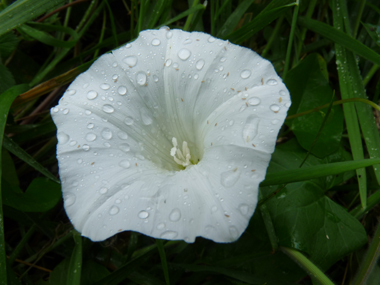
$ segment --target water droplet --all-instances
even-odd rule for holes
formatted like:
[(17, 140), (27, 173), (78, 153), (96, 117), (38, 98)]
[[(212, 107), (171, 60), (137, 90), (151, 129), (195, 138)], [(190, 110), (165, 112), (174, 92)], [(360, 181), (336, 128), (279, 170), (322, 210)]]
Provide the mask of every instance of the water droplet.
[(238, 168), (235, 168), (235, 169), (224, 172), (221, 175), (221, 183), (223, 186), (228, 188), (231, 187), (236, 184), (236, 183), (239, 179), (241, 173)]
[(70, 206), (74, 204), (76, 200), (76, 198), (75, 194), (71, 193), (69, 193), (64, 196), (64, 201), (65, 207), (66, 207)]
[(100, 85), (100, 88), (104, 90), (106, 90), (110, 89), (110, 85), (105, 83), (104, 83)]
[(85, 110), (85, 114), (87, 115), (91, 115), (93, 113), (89, 110)]
[(127, 143), (122, 143), (124, 144), (120, 144), (119, 147), (122, 151), (127, 152), (130, 150), (130, 145)]
[(77, 142), (74, 140), (73, 140), (69, 142), (70, 147), (71, 146), (75, 146)]
[(213, 42), (216, 40), (215, 38), (210, 36), (208, 39), (208, 42), (212, 43)]
[(270, 79), (267, 81), (267, 85), (272, 85), (270, 86), (277, 85), (277, 80), (274, 79)]
[(280, 121), (276, 119), (275, 119), (270, 122), (274, 125), (278, 123)]
[(252, 97), (247, 101), (248, 103), (249, 104), (253, 106), (256, 106), (260, 104), (261, 102), (260, 98), (256, 97)]
[(106, 194), (108, 192), (108, 188), (104, 187), (103, 187), (99, 190), (100, 194)]
[(251, 71), (247, 69), (246, 69), (242, 71), (241, 74), (241, 78), (245, 79), (250, 77), (251, 73)]
[(84, 161), (82, 159), (78, 159), (77, 162), (79, 164), (80, 164)]
[(91, 100), (95, 99), (98, 95), (98, 93), (96, 91), (92, 90), (87, 93), (87, 97), (90, 101)]
[(259, 123), (260, 122), (259, 118), (253, 115), (252, 115), (248, 117), (245, 124), (243, 128), (243, 134), (242, 134), (244, 142), (249, 142), (251, 141), (257, 136)]
[(113, 135), (111, 129), (107, 128), (104, 128), (101, 133), (101, 135), (104, 139), (109, 140), (111, 139)]
[(138, 74), (137, 72), (136, 78), (137, 84), (139, 84), (141, 86), (145, 85), (147, 82), (147, 77), (145, 73), (143, 72), (139, 72)]
[(119, 77), (117, 74), (114, 74), (112, 77), (112, 78), (114, 81), (115, 83)]
[(130, 126), (131, 125), (135, 122), (134, 121), (132, 117), (126, 117), (124, 121), (125, 124)]
[(212, 212), (216, 212), (218, 210), (217, 206), (214, 206), (211, 208)]
[(160, 236), (160, 238), (165, 239), (170, 239), (168, 240), (175, 239), (178, 235), (178, 233), (173, 231), (167, 231), (163, 233)]
[(165, 228), (165, 224), (163, 223), (161, 223), (157, 225), (157, 229), (160, 230), (164, 229)]
[(94, 124), (93, 123), (89, 123), (87, 126), (88, 129), (92, 129), (94, 126)]
[(229, 231), (233, 239), (237, 239), (239, 237), (239, 233), (238, 229), (234, 226), (230, 226), (229, 229)]
[(122, 160), (119, 164), (119, 166), (124, 168), (127, 169), (130, 167), (130, 162), (127, 160)]
[(280, 90), (279, 94), (281, 95), (279, 96), (286, 96), (287, 94), (288, 93), (284, 90)]
[(116, 110), (113, 108), (114, 107), (108, 104), (107, 104), (103, 105), (103, 106), (102, 110), (106, 113), (110, 114), (114, 112)]
[(97, 136), (93, 133), (88, 133), (85, 138), (87, 141), (91, 142), (95, 140)]
[(197, 61), (196, 63), (196, 67), (199, 71), (200, 70), (204, 67), (205, 61), (202, 59), (201, 59)]
[(63, 114), (66, 115), (69, 113), (69, 109), (67, 108), (63, 110)]
[(286, 105), (285, 106), (288, 108), (292, 105), (290, 104), (292, 103), (288, 102), (284, 104)]
[(239, 207), (240, 213), (244, 216), (246, 216), (247, 215), (249, 210), (249, 206), (246, 204), (241, 204)]
[(119, 208), (115, 206), (114, 206), (110, 209), (109, 214), (111, 215), (115, 215), (119, 213)]
[(146, 211), (141, 211), (138, 213), (138, 217), (142, 219), (145, 219), (149, 217), (149, 213)]
[(278, 105), (274, 104), (270, 106), (270, 110), (276, 113), (280, 110), (280, 107)]
[(128, 139), (128, 134), (124, 132), (120, 131), (121, 132), (117, 132), (119, 133), (117, 134), (120, 139), (124, 140)]
[(57, 135), (58, 143), (60, 144), (64, 144), (68, 142), (69, 140), (69, 136), (66, 134), (62, 132), (59, 132)]
[(123, 95), (122, 96), (126, 94), (127, 92), (127, 88), (124, 86), (120, 86), (117, 91), (119, 94), (119, 95)]
[(59, 110), (59, 108), (58, 107), (54, 107), (53, 110), (56, 114)]
[(226, 61), (226, 57), (222, 57), (220, 60), (220, 62), (225, 62)]
[(186, 60), (190, 57), (191, 53), (188, 49), (182, 48), (184, 49), (179, 50), (178, 55), (178, 57), (182, 60)]
[(229, 123), (230, 127), (231, 126), (235, 123), (234, 122), (232, 119)]
[(156, 39), (153, 39), (151, 43), (153, 46), (157, 46), (161, 44), (159, 43), (161, 43), (159, 39), (155, 38)]
[(149, 115), (145, 109), (141, 109), (140, 112), (141, 118), (144, 124), (144, 125), (148, 125), (152, 124), (153, 121), (151, 116)]
[(169, 219), (174, 222), (180, 221), (179, 220), (181, 217), (181, 213), (179, 209), (177, 208), (176, 208), (172, 210), (169, 216)]
[(76, 94), (76, 90), (72, 89), (68, 90), (66, 90), (66, 94), (70, 96), (72, 96)]
[(89, 146), (86, 144), (85, 143), (82, 147), (83, 150), (85, 151), (89, 151), (90, 150), (90, 146)]
[(122, 60), (130, 67), (130, 68), (135, 66), (137, 63), (137, 57), (135, 56), (128, 56)]
[(166, 34), (167, 39), (168, 39), (172, 38), (173, 34), (171, 31), (168, 31)]
[(159, 78), (155, 75), (153, 75), (153, 78), (154, 82), (158, 82), (159, 80)]
[(172, 60), (171, 59), (167, 59), (165, 63), (165, 66), (168, 67), (172, 64)]

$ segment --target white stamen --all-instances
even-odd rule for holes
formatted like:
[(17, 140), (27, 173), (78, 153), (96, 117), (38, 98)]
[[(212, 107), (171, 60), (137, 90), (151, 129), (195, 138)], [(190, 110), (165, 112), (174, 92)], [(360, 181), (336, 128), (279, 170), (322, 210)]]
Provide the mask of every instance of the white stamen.
[(190, 151), (189, 149), (186, 141), (183, 141), (182, 148), (182, 153), (181, 150), (176, 146), (178, 145), (177, 140), (174, 136), (172, 139), (173, 147), (170, 152), (170, 155), (173, 156), (174, 160), (176, 163), (185, 167), (191, 164), (190, 160), (191, 158)]

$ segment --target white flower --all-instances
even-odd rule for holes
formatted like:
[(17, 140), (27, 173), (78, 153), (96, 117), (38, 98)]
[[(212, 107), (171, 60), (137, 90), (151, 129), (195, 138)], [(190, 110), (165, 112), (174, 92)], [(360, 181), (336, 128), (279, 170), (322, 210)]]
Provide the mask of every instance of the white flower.
[(132, 230), (154, 237), (172, 240), (179, 239), (192, 243), (198, 235), (219, 242), (230, 242), (235, 240), (243, 233), (256, 207), (259, 183), (264, 179), (269, 160), (274, 149), (277, 135), (290, 105), (289, 93), (269, 62), (250, 50), (199, 32), (163, 29), (143, 31), (135, 41), (100, 57), (89, 70), (77, 77), (51, 112), (58, 129), (58, 142), (57, 150), (65, 209), (76, 230), (94, 241), (101, 241), (121, 231)]

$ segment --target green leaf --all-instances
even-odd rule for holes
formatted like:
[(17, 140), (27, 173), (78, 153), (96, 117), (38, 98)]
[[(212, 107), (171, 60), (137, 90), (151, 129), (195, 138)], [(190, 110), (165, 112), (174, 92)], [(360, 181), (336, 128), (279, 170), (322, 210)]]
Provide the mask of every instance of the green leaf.
[(0, 12), (0, 35), (1, 35), (28, 21), (32, 20), (41, 15), (47, 11), (53, 8), (64, 4), (66, 0), (18, 0), (13, 3)]
[[(44, 24), (36, 23), (29, 23), (29, 25), (25, 24), (20, 26), (19, 29), (26, 34), (31, 37), (47, 45), (56, 47), (69, 48), (73, 47), (79, 39), (79, 35), (73, 30), (69, 28), (61, 26)], [(40, 30), (53, 31), (57, 31), (69, 34), (72, 38), (72, 40), (66, 41), (60, 40)], [(31, 25), (37, 28), (30, 27)]]
[(15, 81), (12, 74), (4, 65), (0, 63), (0, 93), (1, 93), (15, 85)]
[(82, 262), (82, 239), (81, 234), (75, 231), (73, 234), (75, 245), (71, 255), (70, 261), (68, 267), (68, 273), (66, 283), (68, 285), (79, 285), (81, 284)]
[(373, 50), (362, 43), (342, 31), (328, 25), (319, 21), (310, 19), (308, 18), (300, 17), (298, 21), (301, 25), (310, 30), (319, 34), (328, 39), (329, 39), (335, 43), (340, 45), (350, 50), (366, 59), (370, 60), (380, 66), (380, 55)]
[[(367, 241), (366, 233), (364, 228), (358, 220), (348, 213), (346, 209), (337, 204), (323, 194), (327, 190), (326, 185), (322, 179), (301, 182), (289, 184), (277, 195), (266, 202), (269, 211), (279, 240), (279, 245), (294, 248), (307, 254), (311, 261), (325, 270), (338, 260), (364, 245)], [(295, 141), (293, 140), (282, 145), (278, 146), (272, 158), (270, 166), (271, 170), (287, 169), (291, 168), (295, 163), (300, 162), (298, 157), (302, 152), (296, 148)], [(314, 166), (308, 168), (325, 168), (329, 166), (321, 164), (322, 160), (317, 160), (310, 155), (305, 164), (314, 164)], [(270, 195), (276, 187), (266, 187), (262, 189), (264, 196)], [(289, 150), (296, 149), (295, 153)], [(307, 152), (303, 152), (304, 157)], [(333, 171), (328, 171), (332, 175)]]
[(372, 25), (368, 23), (363, 23), (363, 25), (367, 31), (368, 33), (377, 45), (380, 46), (380, 25)]
[(218, 38), (222, 38), (233, 32), (234, 29), (244, 14), (254, 1), (255, 0), (244, 0), (244, 1), (239, 4), (239, 5), (234, 11), (228, 18), (220, 29), (217, 35)]
[(51, 209), (60, 201), (62, 196), (61, 191), (60, 185), (47, 179), (43, 178), (35, 178), (31, 183), (27, 189), (25, 193), (17, 193), (13, 191), (8, 187), (3, 189), (4, 191), (2, 194), (4, 204), (12, 207), (18, 210), (26, 212), (43, 212), (47, 211)]
[[(0, 115), (1, 113), (0, 120), (0, 161), (2, 161), (2, 145), (4, 133), (5, 126), (10, 108), (12, 103), (17, 96), (29, 89), (29, 86), (25, 84), (15, 86), (0, 94)], [(0, 280), (0, 284), (6, 284), (7, 277), (6, 258), (5, 247), (4, 230), (3, 223), (2, 194), (2, 189), (0, 183), (0, 276), (1, 276)], [(2, 170), (0, 167), (0, 182), (2, 177)]]
[(35, 159), (31, 156), (25, 151), (17, 144), (11, 139), (6, 136), (5, 135), (3, 142), (3, 146), (9, 151), (25, 162), (48, 178), (57, 183), (60, 183), (59, 179), (58, 179), (50, 172)]
[[(301, 63), (291, 70), (284, 81), (292, 96), (292, 105), (289, 111), (289, 114), (299, 113), (330, 102), (333, 98), (333, 92), (327, 79), (327, 68), (326, 63), (322, 57), (317, 54), (311, 54), (300, 62)], [(343, 113), (340, 106), (336, 106), (332, 108), (330, 115), (325, 124), (321, 133), (311, 151), (312, 154), (322, 158), (336, 151), (339, 146), (343, 130)], [(319, 111), (292, 120), (289, 124), (301, 146), (307, 150), (311, 147), (317, 135), (323, 121), (325, 113)]]
[(19, 40), (17, 36), (12, 32), (10, 32), (0, 36), (0, 56), (4, 59), (10, 55), (16, 48), (19, 42)]
[(287, 0), (273, 0), (249, 23), (243, 26), (243, 27), (227, 36), (223, 37), (223, 39), (228, 39), (232, 42), (238, 44), (243, 42), (268, 25), (274, 20), (284, 13), (289, 7), (296, 5), (296, 3), (288, 4), (293, 1)]
[(8, 184), (14, 187), (18, 187), (19, 186), (19, 182), (15, 166), (12, 158), (8, 151), (7, 151), (3, 149), (3, 152), (1, 164), (3, 174), (2, 177), (3, 180), (7, 181)]

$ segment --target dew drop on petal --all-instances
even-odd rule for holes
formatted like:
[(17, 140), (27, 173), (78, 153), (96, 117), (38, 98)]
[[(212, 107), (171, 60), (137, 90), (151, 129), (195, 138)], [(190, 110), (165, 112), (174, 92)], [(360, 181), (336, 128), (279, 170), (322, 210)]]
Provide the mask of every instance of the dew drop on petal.
[(164, 223), (160, 223), (157, 225), (157, 229), (160, 230), (164, 229), (165, 228), (165, 224)]
[(250, 77), (251, 73), (251, 71), (247, 69), (246, 69), (242, 71), (241, 74), (241, 78), (245, 79)]
[(208, 39), (208, 42), (212, 43), (213, 42), (216, 40), (214, 37), (210, 36)]
[(122, 60), (130, 67), (134, 67), (137, 63), (137, 57), (135, 56), (128, 56)]
[(229, 229), (230, 234), (233, 239), (235, 239), (239, 237), (239, 232), (235, 226), (230, 226)]
[(286, 105), (285, 106), (288, 108), (292, 105), (290, 104), (292, 103), (288, 102), (284, 104)]
[(69, 140), (69, 136), (66, 134), (62, 132), (59, 132), (57, 135), (58, 143), (60, 144), (64, 144), (68, 142)]
[(104, 128), (101, 133), (101, 135), (104, 139), (109, 140), (112, 138), (113, 134), (111, 130), (112, 129), (106, 128)]
[(173, 34), (171, 31), (168, 31), (166, 34), (166, 38), (168, 39), (172, 38)]
[(148, 125), (152, 124), (153, 121), (151, 116), (145, 111), (147, 110), (141, 109), (140, 111), (142, 122), (143, 120), (144, 125)]
[(153, 39), (151, 43), (153, 46), (157, 46), (161, 44), (159, 43), (161, 43), (159, 39), (155, 38), (156, 39)]
[(241, 173), (238, 168), (235, 168), (235, 169), (224, 172), (221, 175), (221, 183), (223, 186), (228, 188), (231, 187), (236, 184), (236, 183), (239, 179)]
[(199, 71), (200, 70), (204, 67), (205, 61), (202, 59), (201, 59), (197, 61), (196, 63), (196, 67)]
[(218, 210), (217, 206), (213, 206), (211, 209), (212, 212), (216, 212)]
[(184, 49), (179, 50), (178, 55), (178, 57), (182, 60), (186, 60), (190, 57), (191, 53), (188, 49), (182, 48)]
[(145, 85), (147, 82), (147, 77), (145, 73), (144, 72), (140, 72), (136, 74), (136, 80), (137, 84), (139, 84), (141, 86)]
[(131, 125), (135, 122), (134, 121), (132, 117), (126, 117), (124, 121), (125, 124), (130, 126)]
[(239, 206), (239, 210), (242, 215), (245, 216), (247, 215), (249, 210), (249, 206), (246, 204), (242, 204)]
[(122, 160), (119, 164), (120, 167), (127, 169), (130, 167), (130, 162), (127, 160)]
[(155, 75), (153, 75), (153, 78), (154, 82), (158, 82), (159, 80), (159, 78)]
[(127, 152), (130, 150), (130, 145), (127, 143), (122, 143), (124, 144), (120, 144), (119, 147), (122, 151)]
[(149, 213), (146, 211), (141, 211), (138, 213), (138, 217), (142, 219), (145, 219), (149, 217)]
[(181, 217), (181, 213), (179, 209), (177, 208), (175, 209), (173, 209), (170, 214), (169, 217), (170, 220), (174, 222), (180, 221), (179, 220)]
[(259, 118), (253, 115), (252, 115), (248, 117), (243, 128), (243, 134), (242, 134), (244, 142), (249, 142), (251, 141), (257, 136), (259, 123), (260, 122)]
[(128, 134), (124, 132), (121, 131), (117, 133), (118, 137), (123, 140), (129, 139), (128, 138)]
[(90, 101), (91, 100), (95, 99), (98, 95), (98, 93), (96, 91), (92, 90), (87, 93), (87, 97)]
[(63, 114), (66, 115), (69, 113), (69, 109), (67, 108), (63, 110)]
[(70, 206), (74, 204), (76, 200), (76, 198), (75, 194), (72, 193), (68, 193), (68, 194), (64, 196), (64, 201), (65, 207), (66, 207)]
[(275, 125), (280, 121), (276, 119), (275, 119), (270, 122), (274, 125)]
[(252, 97), (247, 101), (249, 105), (256, 106), (260, 104), (261, 102), (260, 98), (256, 97)]
[(270, 106), (270, 110), (276, 113), (280, 110), (280, 107), (278, 105), (274, 104)]
[(111, 215), (115, 215), (119, 213), (119, 208), (116, 206), (114, 206), (110, 209), (109, 214)]
[(108, 192), (108, 188), (104, 187), (103, 187), (99, 190), (100, 194), (106, 194)]
[(284, 90), (280, 90), (279, 94), (281, 95), (279, 96), (286, 96), (287, 94), (288, 93)]
[(119, 87), (118, 87), (117, 91), (119, 95), (123, 96), (124, 95), (127, 93), (127, 88), (125, 86), (121, 86)]
[(100, 88), (104, 90), (106, 90), (110, 89), (110, 85), (105, 83), (104, 83), (100, 85)]
[(165, 239), (175, 239), (178, 235), (178, 233), (173, 231), (167, 231), (163, 233), (160, 236), (160, 238)]
[(86, 144), (85, 143), (82, 147), (83, 150), (85, 151), (89, 151), (90, 150), (90, 146)]
[(103, 105), (103, 106), (102, 110), (106, 113), (110, 114), (114, 112), (115, 111), (114, 107), (108, 104), (107, 104)]
[(67, 89), (66, 94), (67, 94), (71, 96), (75, 95), (76, 94), (76, 90), (72, 89), (68, 90)]
[(94, 128), (94, 124), (93, 123), (89, 123), (87, 126), (88, 129), (90, 129)]
[(91, 142), (95, 140), (96, 139), (96, 135), (93, 133), (88, 133), (85, 138), (87, 141)]
[(272, 85), (270, 86), (277, 85), (278, 81), (277, 83), (277, 80), (273, 79), (269, 79), (267, 82), (267, 85)]

